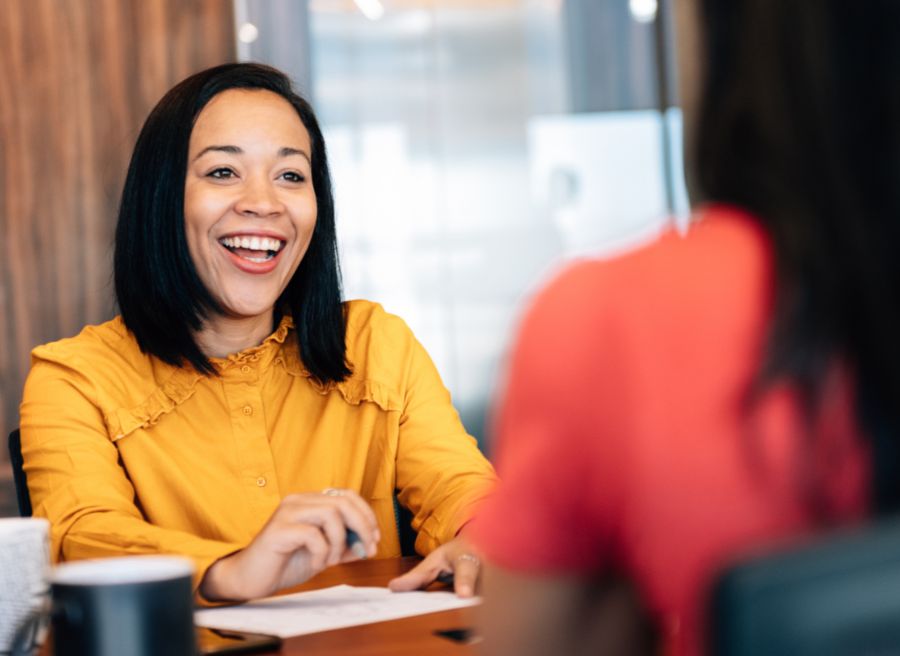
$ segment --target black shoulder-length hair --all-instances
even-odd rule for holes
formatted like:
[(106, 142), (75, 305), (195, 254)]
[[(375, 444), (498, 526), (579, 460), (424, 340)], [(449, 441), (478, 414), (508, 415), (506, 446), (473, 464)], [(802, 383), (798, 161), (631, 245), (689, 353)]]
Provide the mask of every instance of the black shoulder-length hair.
[(190, 365), (203, 374), (215, 374), (215, 369), (192, 337), (208, 315), (223, 310), (202, 283), (192, 261), (187, 245), (184, 221), (184, 195), (189, 143), (192, 130), (199, 113), (214, 96), (228, 89), (262, 89), (278, 94), (293, 106), (311, 138), (312, 179), (317, 203), (317, 218), (310, 244), (299, 266), (276, 305), (276, 313), (292, 314), (301, 358), (309, 373), (322, 383), (341, 381), (351, 373), (345, 354), (345, 318), (342, 306), (332, 188), (323, 136), (310, 104), (294, 91), (288, 78), (276, 69), (259, 64), (235, 63), (214, 67), (192, 75), (171, 89), (150, 113), (137, 139), (124, 186), (115, 237), (114, 273), (117, 302), (125, 324), (134, 335), (141, 349), (168, 363), (179, 366)]
[(704, 71), (693, 156), (698, 192), (707, 199), (734, 203), (753, 211), (772, 238), (775, 268), (775, 304), (766, 354), (758, 375), (759, 391), (779, 379), (792, 381), (801, 392), (809, 416), (813, 416), (823, 400), (826, 370), (838, 360), (850, 366), (856, 378), (859, 422), (874, 446), (875, 509), (896, 509), (900, 503), (900, 478), (897, 473), (897, 440), (900, 429), (900, 97), (900, 3), (895, 0), (699, 0), (701, 37), (704, 41)]

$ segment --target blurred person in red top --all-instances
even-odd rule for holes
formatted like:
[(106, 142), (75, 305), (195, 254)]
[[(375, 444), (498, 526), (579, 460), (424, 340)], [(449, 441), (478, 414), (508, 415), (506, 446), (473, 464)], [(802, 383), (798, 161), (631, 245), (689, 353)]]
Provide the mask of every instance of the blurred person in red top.
[(715, 574), (753, 547), (790, 541), (898, 508), (897, 429), (900, 425), (900, 131), (900, 4), (892, 0), (677, 0), (676, 14), (689, 186), (696, 210), (687, 236), (669, 233), (652, 245), (613, 260), (575, 262), (540, 293), (522, 320), (494, 428), (501, 486), (474, 521), (471, 533), (488, 563), (484, 589), (485, 652), (492, 654), (580, 653), (588, 649), (593, 604), (603, 579), (614, 574), (630, 580), (662, 636), (665, 654), (703, 654), (706, 600)]

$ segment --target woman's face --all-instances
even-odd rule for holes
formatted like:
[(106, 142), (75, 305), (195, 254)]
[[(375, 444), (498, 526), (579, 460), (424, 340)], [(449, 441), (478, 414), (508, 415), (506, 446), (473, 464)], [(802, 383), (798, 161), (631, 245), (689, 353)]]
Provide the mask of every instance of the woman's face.
[(317, 217), (317, 203), (312, 181), (310, 136), (294, 108), (281, 96), (265, 90), (230, 89), (215, 96), (198, 115), (190, 138), (185, 190), (184, 216), (187, 243), (193, 263), (204, 285), (229, 317), (244, 318), (271, 315), (274, 305), (296, 270), (309, 245)]

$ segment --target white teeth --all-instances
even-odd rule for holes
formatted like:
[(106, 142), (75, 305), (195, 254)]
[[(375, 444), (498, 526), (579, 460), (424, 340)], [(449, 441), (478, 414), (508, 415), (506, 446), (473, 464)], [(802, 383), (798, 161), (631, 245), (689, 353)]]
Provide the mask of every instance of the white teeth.
[(265, 237), (251, 236), (238, 236), (236, 237), (227, 237), (220, 240), (220, 243), (229, 248), (241, 248), (249, 250), (278, 252), (283, 247), (283, 242), (277, 239)]

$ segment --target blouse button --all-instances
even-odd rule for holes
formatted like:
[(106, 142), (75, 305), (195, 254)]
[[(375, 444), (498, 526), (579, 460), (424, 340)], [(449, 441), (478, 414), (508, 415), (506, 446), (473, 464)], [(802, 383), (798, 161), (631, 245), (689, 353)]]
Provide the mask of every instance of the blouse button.
[(256, 483), (258, 487), (263, 487), (266, 485), (267, 481), (265, 477), (261, 476), (257, 478)]
[(250, 366), (248, 365), (243, 365), (241, 368), (241, 372), (245, 374), (249, 374), (252, 370)]
[(251, 415), (253, 411), (252, 407), (249, 405), (245, 405), (242, 409), (243, 414), (247, 416)]

